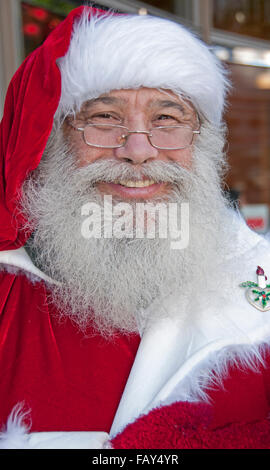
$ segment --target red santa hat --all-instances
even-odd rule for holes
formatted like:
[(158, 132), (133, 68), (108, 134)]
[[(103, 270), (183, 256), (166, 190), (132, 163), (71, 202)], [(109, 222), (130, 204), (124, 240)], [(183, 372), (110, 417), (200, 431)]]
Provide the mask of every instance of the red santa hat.
[[(80, 7), (71, 12), (68, 16), (48, 37), (42, 45), (26, 58), (13, 77), (9, 86), (6, 97), (3, 116), (0, 126), (0, 155), (1, 163), (0, 186), (0, 251), (14, 249), (24, 245), (30, 234), (23, 229), (24, 223), (23, 215), (19, 214), (14, 217), (18, 203), (21, 187), (28, 174), (37, 167), (40, 161), (53, 125), (54, 116), (58, 106), (61, 94), (61, 75), (56, 60), (66, 54), (69, 46), (74, 21), (81, 16), (84, 8)], [(93, 9), (93, 15), (97, 11)]]
[(226, 90), (228, 83), (222, 67), (214, 56), (202, 42), (181, 26), (173, 22), (148, 16), (114, 15), (89, 7), (79, 7), (71, 12), (65, 20), (51, 33), (42, 46), (29, 55), (15, 74), (8, 89), (0, 131), (0, 151), (1, 165), (0, 188), (0, 250), (10, 250), (24, 245), (30, 234), (24, 230), (24, 219), (20, 213), (14, 218), (22, 185), (28, 174), (38, 166), (53, 126), (54, 121), (79, 108), (83, 101), (114, 89), (146, 87), (165, 88), (190, 99), (201, 115), (218, 125), (221, 119)]

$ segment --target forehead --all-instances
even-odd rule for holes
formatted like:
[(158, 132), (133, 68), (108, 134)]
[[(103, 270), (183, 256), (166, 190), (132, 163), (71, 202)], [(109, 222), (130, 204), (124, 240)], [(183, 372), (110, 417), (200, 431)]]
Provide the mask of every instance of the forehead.
[(82, 105), (82, 109), (88, 108), (89, 106), (104, 105), (114, 105), (123, 108), (128, 108), (129, 106), (136, 107), (144, 107), (148, 109), (159, 107), (174, 107), (184, 112), (189, 112), (195, 111), (194, 106), (189, 101), (179, 97), (171, 90), (148, 88), (143, 87), (138, 89), (128, 89), (114, 90), (108, 93), (100, 95), (98, 98), (87, 101)]

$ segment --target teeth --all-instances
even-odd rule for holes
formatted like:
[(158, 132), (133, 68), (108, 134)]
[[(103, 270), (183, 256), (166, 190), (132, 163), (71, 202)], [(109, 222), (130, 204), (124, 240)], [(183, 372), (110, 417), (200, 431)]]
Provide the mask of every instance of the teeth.
[(146, 187), (155, 184), (155, 182), (154, 180), (150, 180), (138, 181), (126, 180), (128, 181), (116, 181), (117, 184), (120, 184), (127, 187), (133, 187), (137, 188), (142, 187)]

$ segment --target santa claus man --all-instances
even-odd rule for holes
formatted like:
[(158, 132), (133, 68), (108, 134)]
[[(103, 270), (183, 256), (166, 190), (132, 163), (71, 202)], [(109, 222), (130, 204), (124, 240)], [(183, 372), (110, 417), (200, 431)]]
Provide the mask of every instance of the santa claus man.
[[(230, 209), (221, 188), (226, 163), (224, 153), (225, 130), (222, 115), (228, 82), (225, 72), (208, 48), (182, 26), (163, 19), (146, 16), (115, 15), (82, 6), (73, 11), (35, 52), (27, 58), (15, 75), (8, 90), (1, 130), (1, 198), (0, 261), (1, 265), (0, 306), (1, 382), (0, 386), (1, 448), (270, 448), (270, 426), (268, 422), (270, 391), (270, 375), (268, 365), (268, 345), (270, 334), (270, 290), (264, 273), (270, 272), (270, 252), (268, 243), (250, 230), (236, 213)], [(144, 207), (154, 209), (150, 218)], [(163, 231), (167, 221), (171, 230)]]

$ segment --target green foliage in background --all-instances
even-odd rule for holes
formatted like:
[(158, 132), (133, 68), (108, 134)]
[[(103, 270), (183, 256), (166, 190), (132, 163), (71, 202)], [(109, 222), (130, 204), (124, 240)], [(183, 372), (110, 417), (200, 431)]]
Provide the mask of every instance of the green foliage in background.
[[(56, 14), (63, 15), (67, 16), (66, 15), (70, 13), (71, 10), (78, 6), (78, 3), (67, 0), (60, 0), (54, 1), (56, 0), (27, 0), (24, 2), (35, 6), (37, 6), (45, 8), (50, 11)], [(84, 2), (83, 0), (79, 3), (83, 4)]]

